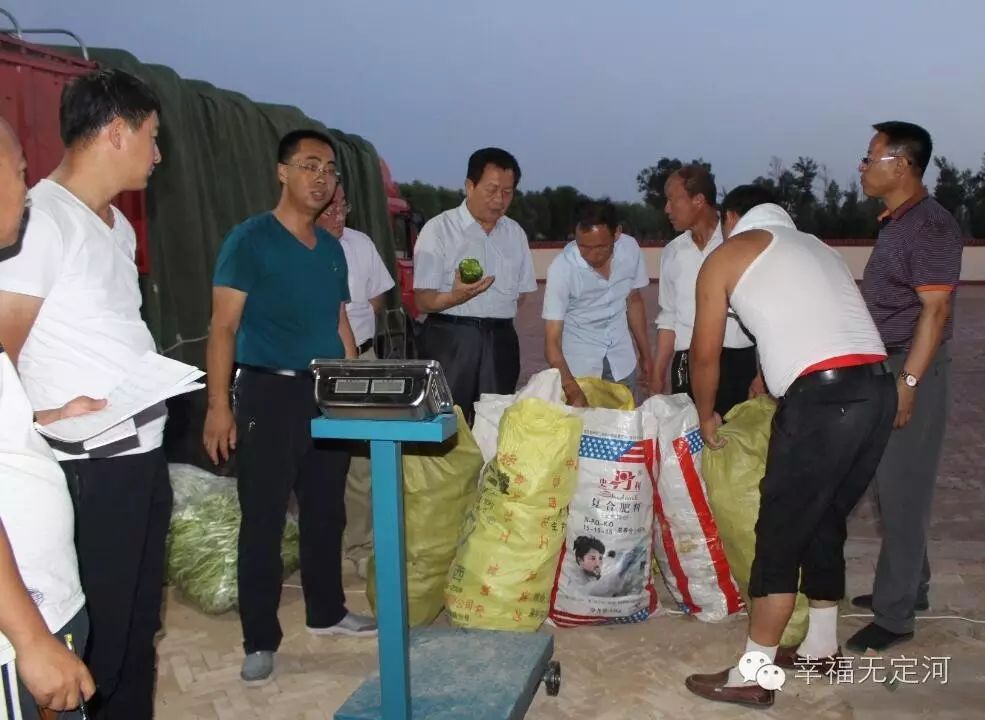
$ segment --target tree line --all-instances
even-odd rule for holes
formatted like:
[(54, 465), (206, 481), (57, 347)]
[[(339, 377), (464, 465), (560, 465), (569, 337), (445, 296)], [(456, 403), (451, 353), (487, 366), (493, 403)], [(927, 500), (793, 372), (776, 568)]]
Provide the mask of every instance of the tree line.
[[(873, 239), (878, 231), (878, 217), (883, 208), (880, 202), (863, 196), (856, 178), (844, 187), (831, 177), (826, 167), (810, 157), (800, 156), (789, 168), (778, 156), (771, 159), (766, 173), (751, 181), (770, 188), (801, 229), (825, 239)], [(657, 163), (640, 171), (636, 179), (642, 201), (616, 203), (624, 230), (642, 242), (662, 245), (677, 235), (663, 209), (666, 201), (664, 186), (668, 177), (685, 164), (678, 158), (662, 157)], [(563, 241), (571, 238), (576, 204), (589, 197), (570, 185), (517, 192), (507, 214), (523, 227), (531, 241)], [(955, 215), (967, 236), (985, 238), (985, 157), (978, 172), (958, 168), (945, 157), (937, 157), (934, 161), (938, 174), (933, 193), (937, 200)], [(402, 195), (411, 205), (419, 225), (438, 214), (459, 205), (464, 200), (464, 191), (415, 182), (399, 184)], [(711, 164), (699, 158), (691, 162), (702, 164), (711, 171)], [(719, 187), (719, 200), (729, 189)]]

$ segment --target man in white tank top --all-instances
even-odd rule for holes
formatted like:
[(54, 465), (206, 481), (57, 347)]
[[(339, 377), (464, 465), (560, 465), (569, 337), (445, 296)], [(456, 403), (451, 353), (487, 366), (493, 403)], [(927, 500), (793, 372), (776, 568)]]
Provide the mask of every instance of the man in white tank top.
[[(888, 440), (896, 410), (895, 382), (884, 361), (886, 351), (849, 269), (837, 252), (813, 236), (798, 231), (788, 214), (774, 202), (768, 190), (755, 186), (739, 186), (722, 203), (725, 241), (703, 264), (697, 283), (697, 312), (690, 350), (691, 380), (704, 439), (711, 453), (722, 446), (714, 404), (719, 377), (719, 356), (730, 306), (756, 339), (766, 384), (779, 403), (773, 423), (756, 532), (756, 549), (750, 579), (750, 623), (745, 652), (764, 653), (770, 664), (793, 670), (810, 657), (821, 673), (836, 665), (840, 650), (837, 635), (837, 606), (845, 591), (844, 547), (847, 516), (870, 483)], [(738, 665), (717, 674), (688, 676), (687, 688), (704, 698), (763, 707), (773, 704), (772, 682), (745, 681)], [(799, 647), (779, 648), (779, 641), (790, 618), (798, 589), (810, 599), (810, 623), (806, 638)]]

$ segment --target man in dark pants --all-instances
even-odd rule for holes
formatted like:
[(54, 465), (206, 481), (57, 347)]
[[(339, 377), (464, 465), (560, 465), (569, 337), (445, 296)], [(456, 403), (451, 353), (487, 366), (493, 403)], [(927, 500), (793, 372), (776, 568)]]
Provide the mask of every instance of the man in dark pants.
[(930, 572), (927, 556), (927, 539), (933, 495), (942, 449), (950, 398), (950, 356), (947, 344), (953, 334), (953, 298), (960, 278), (963, 243), (960, 227), (952, 215), (928, 194), (921, 180), (933, 154), (930, 135), (923, 128), (909, 123), (889, 122), (874, 126), (876, 132), (859, 167), (863, 192), (884, 202), (886, 211), (875, 247), (863, 275), (863, 294), (889, 353), (889, 363), (897, 379), (898, 410), (889, 444), (875, 477), (875, 496), (879, 510), (882, 540), (872, 594), (854, 598), (854, 605), (873, 609), (875, 620), (853, 636), (846, 645), (857, 652), (880, 651), (913, 637), (916, 609), (927, 609)]
[[(689, 359), (689, 350), (695, 317), (695, 285), (699, 270), (706, 258), (723, 243), (722, 229), (716, 205), (717, 195), (714, 177), (703, 165), (688, 165), (671, 174), (664, 186), (667, 200), (665, 209), (675, 229), (681, 233), (662, 250), (659, 284), (659, 311), (656, 322), (658, 327), (656, 345), (650, 377), (650, 390), (654, 395), (667, 392), (667, 375), (670, 370), (670, 392), (687, 394), (693, 398)], [(754, 339), (731, 312), (726, 322), (719, 382), (714, 409), (722, 418), (735, 405), (763, 392), (762, 380), (759, 376)]]
[[(771, 664), (791, 668), (806, 658), (820, 659), (822, 667), (832, 667), (839, 650), (837, 636), (838, 603), (845, 593), (844, 545), (847, 535), (846, 518), (871, 481), (888, 439), (896, 409), (896, 396), (882, 341), (852, 276), (839, 253), (815, 237), (798, 231), (787, 213), (759, 186), (739, 186), (722, 203), (727, 241), (706, 260), (698, 276), (696, 321), (690, 348), (692, 379), (702, 436), (710, 453), (722, 447), (714, 405), (727, 315), (730, 305), (757, 338), (766, 385), (779, 402), (771, 434), (756, 531), (756, 549), (749, 582), (750, 620), (745, 652), (763, 653)], [(773, 704), (773, 690), (747, 681), (736, 666), (720, 673), (687, 677), (687, 688), (703, 698), (763, 707)], [(810, 602), (808, 635), (798, 648), (779, 648), (779, 641), (793, 610), (798, 584)]]
[[(274, 657), (283, 635), (277, 616), (282, 583), (281, 543), (290, 493), (295, 491), (299, 508), (301, 579), (305, 601), (307, 630), (316, 635), (339, 634), (373, 636), (377, 631), (371, 619), (347, 612), (342, 584), (341, 545), (345, 522), (344, 495), (348, 454), (342, 444), (312, 440), (309, 421), (318, 415), (308, 364), (315, 358), (356, 358), (357, 350), (344, 306), (349, 300), (345, 255), (337, 239), (314, 223), (332, 197), (339, 180), (333, 143), (320, 132), (304, 130), (287, 134), (279, 144), (277, 173), (283, 188), (278, 206), (233, 228), (223, 243), (215, 269), (212, 319), (207, 354), (209, 403), (204, 430), (204, 445), (213, 462), (228, 459), (230, 450), (237, 449), (238, 491), (242, 515), (238, 551), (238, 597), (246, 653), (240, 677), (249, 685), (263, 685), (273, 678)], [(230, 405), (229, 386), (234, 359), (239, 366), (234, 390), (235, 416)]]
[[(64, 88), (60, 108), (60, 130), (66, 153), (58, 167), (31, 190), (30, 218), (19, 254), (0, 265), (0, 341), (15, 360), (25, 388), (35, 410), (60, 406), (75, 396), (106, 397), (145, 353), (155, 351), (155, 343), (140, 314), (141, 296), (134, 260), (136, 237), (132, 226), (111, 201), (123, 191), (143, 190), (161, 156), (157, 146), (160, 105), (152, 91), (141, 80), (120, 71), (104, 70), (80, 77)], [(173, 498), (162, 444), (167, 409), (162, 403), (136, 417), (129, 438), (88, 452), (80, 446), (52, 446), (64, 469), (76, 509), (76, 541), (82, 585), (92, 626), (85, 658), (99, 689), (91, 707), (96, 718), (150, 718), (153, 714), (153, 692), (156, 676), (154, 638), (160, 626), (165, 547)]]
[[(519, 343), (514, 325), (519, 295), (537, 290), (528, 238), (520, 225), (505, 215), (522, 172), (513, 155), (499, 148), (484, 148), (470, 156), (465, 185), (466, 199), (459, 207), (432, 218), (422, 229), (414, 248), (414, 278), (415, 302), (420, 311), (429, 314), (421, 331), (419, 356), (441, 362), (454, 399), (471, 425), (474, 414), (473, 404), (482, 393), (509, 394), (515, 391), (520, 369)], [(476, 258), (484, 268), (483, 278), (470, 284), (463, 282), (458, 269), (462, 259)]]

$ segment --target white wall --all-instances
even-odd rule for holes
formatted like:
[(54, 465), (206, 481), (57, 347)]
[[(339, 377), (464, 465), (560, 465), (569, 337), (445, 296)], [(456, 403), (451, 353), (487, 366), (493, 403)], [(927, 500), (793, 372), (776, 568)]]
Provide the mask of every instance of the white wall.
[[(963, 259), (961, 279), (967, 282), (985, 282), (985, 246), (965, 247)], [(857, 279), (861, 279), (862, 272), (873, 248), (864, 246), (845, 246), (838, 248)], [(548, 265), (561, 250), (556, 248), (546, 249), (532, 249), (536, 275), (538, 280), (545, 280)], [(643, 249), (651, 279), (657, 279), (659, 275), (660, 256), (662, 248), (647, 248)]]

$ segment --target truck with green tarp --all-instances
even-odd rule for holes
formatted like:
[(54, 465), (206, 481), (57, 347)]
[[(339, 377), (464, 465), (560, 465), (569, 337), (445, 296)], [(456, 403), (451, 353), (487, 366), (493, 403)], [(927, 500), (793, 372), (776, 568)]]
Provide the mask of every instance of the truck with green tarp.
[[(256, 102), (242, 94), (201, 81), (183, 78), (166, 66), (140, 62), (133, 54), (118, 49), (46, 47), (24, 41), (12, 34), (0, 34), (0, 113), (13, 125), (26, 151), (30, 186), (50, 173), (62, 156), (57, 116), (61, 89), (72, 78), (100, 67), (115, 67), (140, 77), (157, 92), (163, 107), (159, 144), (163, 158), (145, 192), (123, 194), (116, 202), (134, 226), (138, 238), (137, 259), (143, 293), (143, 314), (161, 353), (203, 368), (211, 310), (211, 278), (218, 250), (226, 233), (243, 219), (274, 207), (280, 193), (275, 168), (278, 139), (285, 133), (296, 128), (312, 128), (327, 133), (335, 143), (346, 194), (352, 206), (347, 224), (370, 235), (396, 281), (405, 276), (397, 262), (411, 253), (413, 239), (409, 205), (401, 197), (387, 167), (371, 143), (357, 135), (330, 128), (294, 107)], [(194, 393), (171, 403), (166, 442), (172, 461), (202, 462), (200, 430), (204, 415), (205, 393)], [(380, 331), (389, 341), (384, 353), (398, 357), (407, 347), (408, 322), (400, 307), (400, 282), (389, 298)]]

